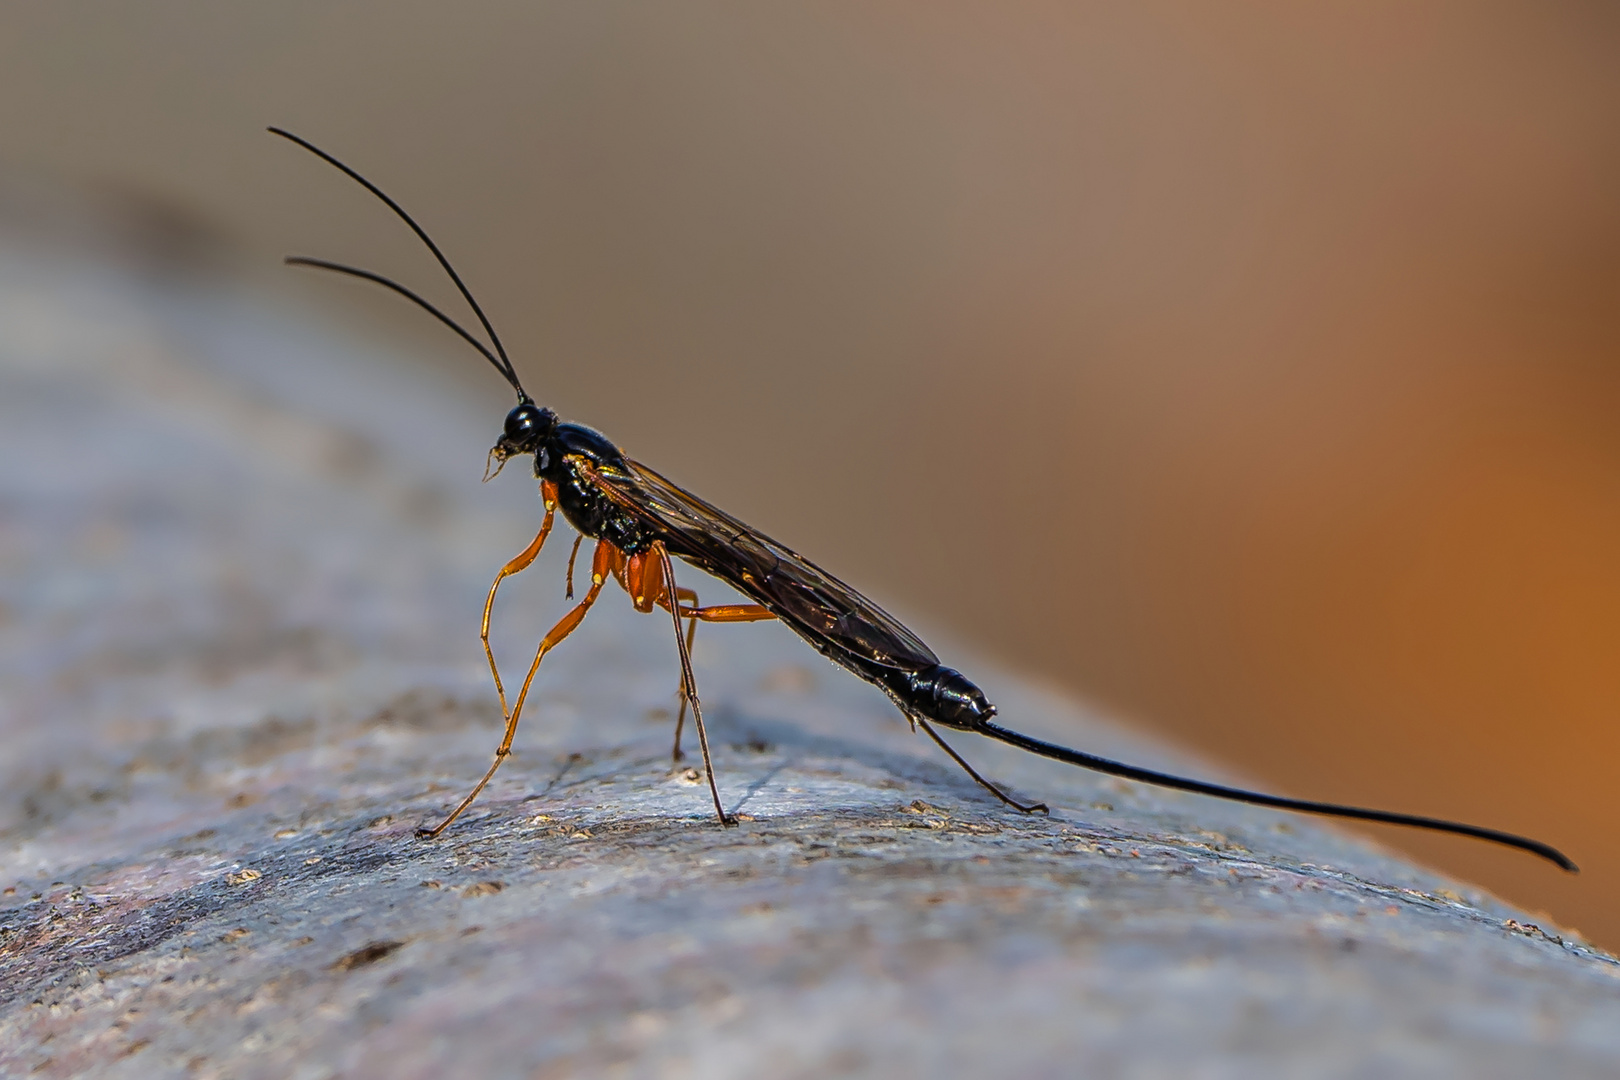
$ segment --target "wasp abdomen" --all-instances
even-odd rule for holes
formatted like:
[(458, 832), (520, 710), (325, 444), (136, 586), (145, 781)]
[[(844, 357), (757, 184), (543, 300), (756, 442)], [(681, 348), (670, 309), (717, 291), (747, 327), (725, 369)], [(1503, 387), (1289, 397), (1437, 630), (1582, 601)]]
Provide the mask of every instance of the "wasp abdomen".
[(907, 674), (907, 704), (926, 718), (947, 726), (964, 730), (973, 730), (996, 715), (996, 709), (979, 688), (959, 672), (943, 665), (935, 665), (929, 668)]

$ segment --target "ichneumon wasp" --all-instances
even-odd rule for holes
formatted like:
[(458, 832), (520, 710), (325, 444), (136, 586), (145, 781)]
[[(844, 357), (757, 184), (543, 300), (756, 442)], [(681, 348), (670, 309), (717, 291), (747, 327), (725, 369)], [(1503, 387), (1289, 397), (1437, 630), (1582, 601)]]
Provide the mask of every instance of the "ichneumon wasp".
[[(1574, 872), (1577, 866), (1555, 847), (1498, 830), (1435, 818), (1269, 795), (1140, 768), (1037, 739), (995, 724), (996, 707), (961, 673), (944, 665), (919, 637), (862, 595), (794, 552), (624, 455), (609, 439), (589, 427), (564, 421), (527, 395), (494, 328), (445, 255), (417, 222), (392, 198), (348, 165), (298, 136), (274, 126), (269, 131), (304, 148), (356, 181), (403, 220), (429, 249), (477, 317), (493, 350), (420, 295), (381, 274), (317, 258), (288, 257), (287, 264), (321, 269), (372, 281), (406, 298), (445, 324), (488, 360), (515, 390), (518, 400), (488, 458), (486, 481), (512, 457), (532, 454), (545, 514), (535, 540), (497, 573), (485, 604), (480, 634), (507, 726), (493, 762), (465, 799), (436, 827), (418, 830), (418, 837), (437, 837), (474, 801), (509, 753), (530, 686), (544, 656), (579, 626), (610, 577), (619, 583), (644, 614), (663, 607), (671, 615), (681, 672), (674, 752), (677, 761), (687, 706), (691, 709), (716, 814), (722, 824), (732, 824), (719, 795), (690, 657), (696, 622), (743, 622), (778, 619), (834, 663), (876, 686), (891, 698), (914, 728), (919, 728), (978, 783), (1004, 803), (1025, 813), (1048, 810), (1044, 804), (1022, 804), (981, 775), (940, 736), (934, 725), (982, 735), (1042, 756), (1121, 778), (1267, 807), (1460, 834), (1524, 850)], [(490, 614), (501, 582), (531, 565), (550, 535), (558, 508), (580, 536), (595, 540), (590, 584), (580, 600), (542, 639), (516, 698), (509, 703), (489, 642)], [(696, 592), (675, 584), (674, 557), (727, 583), (755, 603), (700, 606)], [(574, 558), (569, 559), (570, 599)]]

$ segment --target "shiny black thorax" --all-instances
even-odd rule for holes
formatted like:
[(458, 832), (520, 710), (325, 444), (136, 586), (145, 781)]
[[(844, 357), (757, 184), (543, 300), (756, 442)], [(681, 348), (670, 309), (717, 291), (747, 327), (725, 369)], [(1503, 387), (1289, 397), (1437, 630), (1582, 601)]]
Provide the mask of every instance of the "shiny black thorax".
[(573, 528), (588, 537), (607, 541), (629, 556), (648, 550), (658, 537), (642, 522), (614, 503), (582, 474), (576, 463), (579, 458), (599, 467), (624, 467), (623, 453), (601, 433), (580, 424), (560, 423), (535, 450), (535, 476), (556, 484), (560, 509)]

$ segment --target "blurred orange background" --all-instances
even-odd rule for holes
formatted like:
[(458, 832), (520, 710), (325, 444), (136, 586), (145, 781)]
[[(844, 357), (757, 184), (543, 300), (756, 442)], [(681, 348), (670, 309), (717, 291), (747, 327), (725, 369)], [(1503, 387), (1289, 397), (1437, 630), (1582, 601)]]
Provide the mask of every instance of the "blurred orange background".
[[(277, 122), (330, 147), (383, 183), (433, 229), (497, 321), (531, 391), (902, 611), (1289, 793), (1480, 821), (1559, 843), (1586, 865), (1578, 879), (1486, 845), (1383, 829), (1377, 838), (1619, 946), (1620, 575), (1620, 6), (1600, 3), (1248, 4), (383, 4), (0, 3), (0, 164), (12, 176), (74, 181), (215, 232), (260, 266), (302, 249), (364, 264), (449, 296), (407, 234), (351, 186), (261, 132)], [(500, 422), (502, 384), (437, 328), (393, 301), (326, 280), (283, 283), (463, 369)]]

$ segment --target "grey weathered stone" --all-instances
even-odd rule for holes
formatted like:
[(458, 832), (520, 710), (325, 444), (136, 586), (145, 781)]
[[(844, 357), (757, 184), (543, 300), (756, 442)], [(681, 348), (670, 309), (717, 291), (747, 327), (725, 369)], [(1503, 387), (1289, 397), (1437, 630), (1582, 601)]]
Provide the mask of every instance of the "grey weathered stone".
[[(49, 1076), (816, 1076), (1613, 1076), (1620, 1072), (1620, 963), (1475, 891), (1298, 818), (1111, 781), (959, 737), (962, 751), (1020, 792), (1052, 802), (1052, 817), (1023, 817), (992, 802), (863, 684), (830, 668), (779, 626), (703, 627), (696, 656), (725, 800), (742, 825), (716, 828), (698, 775), (667, 759), (676, 665), (666, 617), (641, 618), (613, 593), (544, 669), (515, 756), (464, 820), (436, 843), (413, 839), (477, 779), (499, 734), (475, 625), (492, 570), (529, 540), (538, 504), (520, 468), (483, 488), (476, 481), (500, 419), (433, 375), (223, 283), (181, 282), (16, 248), (0, 255), (0, 731), (0, 1072)], [(1108, 754), (1209, 773), (1051, 693), (951, 656), (981, 678), (1013, 726)], [(562, 604), (563, 539), (511, 587), (495, 635), (513, 671)], [(467, 382), (491, 376), (469, 357)]]

